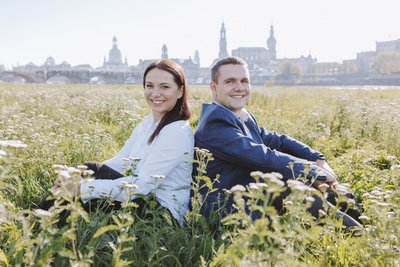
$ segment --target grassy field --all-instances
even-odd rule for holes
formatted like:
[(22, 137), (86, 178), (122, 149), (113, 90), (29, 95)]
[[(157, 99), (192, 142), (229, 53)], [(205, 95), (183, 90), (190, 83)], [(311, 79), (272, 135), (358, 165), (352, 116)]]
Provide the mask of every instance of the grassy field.
[[(366, 228), (356, 231), (344, 231), (341, 222), (330, 216), (315, 222), (305, 210), (304, 195), (313, 193), (299, 190), (286, 200), (287, 214), (279, 216), (268, 206), (258, 207), (255, 202), (248, 204), (266, 214), (259, 220), (252, 223), (240, 208), (243, 194), (254, 199), (270, 199), (279, 189), (278, 185), (266, 181), (268, 187), (248, 188), (246, 192), (236, 192), (235, 197), (240, 211), (235, 215), (222, 220), (216, 216), (206, 220), (197, 211), (198, 205), (187, 215), (185, 227), (176, 226), (155, 207), (149, 209), (145, 217), (134, 214), (135, 207), (127, 205), (121, 212), (85, 214), (77, 201), (67, 197), (67, 206), (59, 200), (51, 213), (35, 212), (37, 201), (48, 195), (50, 187), (58, 174), (56, 164), (74, 167), (86, 161), (102, 161), (111, 157), (119, 150), (137, 123), (150, 112), (143, 99), (141, 88), (136, 86), (48, 85), (0, 85), (0, 266), (90, 266), (286, 266), (400, 266), (400, 161), (400, 90), (355, 90), (322, 88), (276, 87), (258, 87), (253, 89), (252, 100), (248, 107), (262, 125), (268, 129), (287, 134), (303, 141), (326, 155), (340, 182), (347, 185), (364, 207), (363, 220)], [(191, 88), (191, 102), (194, 113), (190, 123), (195, 130), (202, 102), (211, 100), (209, 89), (200, 86)], [(57, 227), (57, 217), (66, 209), (70, 211), (69, 224), (62, 228)], [(200, 151), (205, 162), (210, 155)], [(80, 173), (79, 169), (70, 169), (71, 173)]]

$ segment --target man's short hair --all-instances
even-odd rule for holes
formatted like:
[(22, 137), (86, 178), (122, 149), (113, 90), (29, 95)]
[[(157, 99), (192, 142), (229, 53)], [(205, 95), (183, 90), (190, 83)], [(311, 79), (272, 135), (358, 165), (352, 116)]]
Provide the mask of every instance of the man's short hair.
[(226, 57), (219, 60), (212, 66), (211, 71), (211, 75), (212, 81), (217, 82), (219, 77), (219, 70), (221, 66), (226, 65), (232, 64), (233, 65), (242, 65), (246, 67), (247, 68), (248, 67), (246, 62), (242, 59), (238, 57), (230, 56), (231, 57)]

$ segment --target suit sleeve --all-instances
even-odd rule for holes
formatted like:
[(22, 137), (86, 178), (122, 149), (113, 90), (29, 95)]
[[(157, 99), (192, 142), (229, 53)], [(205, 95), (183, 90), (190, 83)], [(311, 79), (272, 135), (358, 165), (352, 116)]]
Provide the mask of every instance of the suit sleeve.
[(261, 136), (265, 145), (270, 148), (288, 154), (292, 155), (299, 158), (311, 161), (316, 161), (322, 154), (310, 148), (310, 147), (303, 143), (286, 135), (282, 135), (275, 132), (270, 132), (261, 127), (259, 129), (259, 133)]
[[(257, 142), (251, 138), (243, 134), (243, 132), (231, 118), (215, 116), (209, 119), (204, 125), (204, 132), (198, 140), (202, 146), (213, 152), (214, 156), (224, 159), (232, 164), (247, 168), (264, 172), (280, 172), (284, 177), (284, 179), (291, 179), (301, 176), (304, 169), (303, 164), (305, 160), (275, 149), (283, 145), (278, 142), (279, 138), (273, 137), (266, 140), (272, 147)], [(289, 163), (293, 163), (293, 172), (289, 167)]]

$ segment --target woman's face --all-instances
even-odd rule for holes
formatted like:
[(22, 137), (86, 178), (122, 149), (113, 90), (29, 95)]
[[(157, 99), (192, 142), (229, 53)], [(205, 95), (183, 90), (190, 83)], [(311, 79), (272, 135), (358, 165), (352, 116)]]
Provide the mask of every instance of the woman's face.
[(151, 107), (153, 116), (155, 122), (159, 121), (164, 115), (174, 107), (178, 99), (182, 97), (183, 92), (183, 88), (178, 86), (174, 80), (174, 76), (170, 73), (166, 71), (156, 68), (154, 68), (147, 73), (145, 84), (144, 92), (144, 96), (149, 106)]

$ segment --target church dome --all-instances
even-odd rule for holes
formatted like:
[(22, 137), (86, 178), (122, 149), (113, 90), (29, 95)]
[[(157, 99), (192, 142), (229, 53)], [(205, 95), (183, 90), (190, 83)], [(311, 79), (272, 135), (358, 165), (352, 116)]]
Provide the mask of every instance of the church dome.
[(44, 66), (55, 66), (55, 61), (53, 57), (49, 56), (46, 60), (44, 64)]
[(123, 64), (122, 57), (120, 50), (118, 47), (117, 42), (117, 38), (115, 37), (113, 37), (113, 45), (110, 51), (109, 52), (109, 59), (107, 63), (111, 65), (118, 65)]

